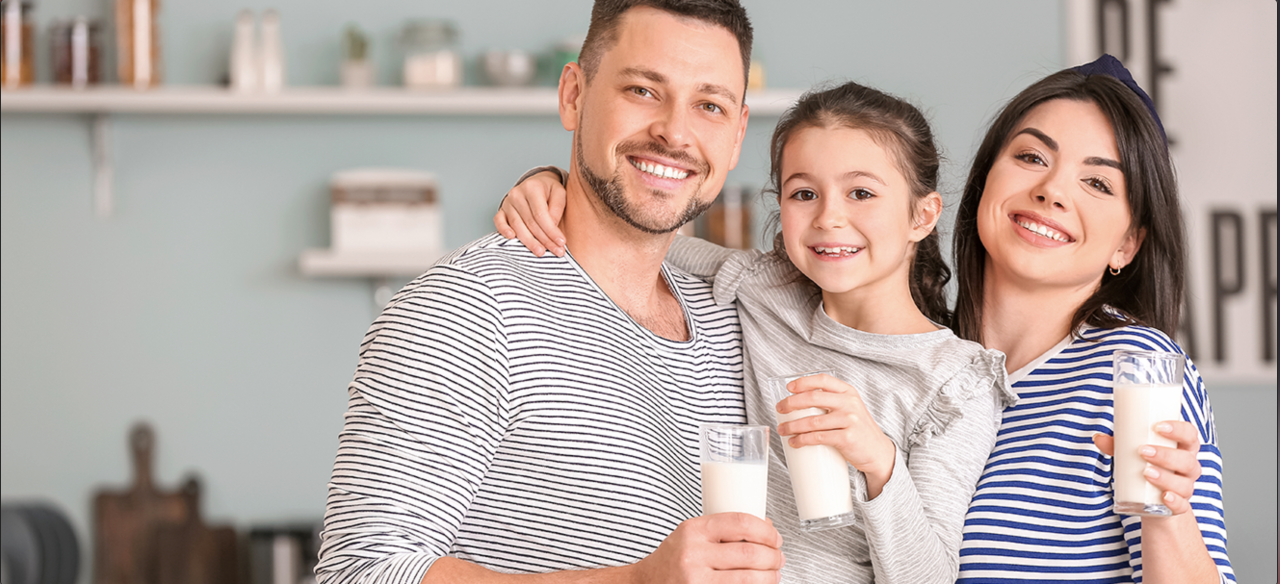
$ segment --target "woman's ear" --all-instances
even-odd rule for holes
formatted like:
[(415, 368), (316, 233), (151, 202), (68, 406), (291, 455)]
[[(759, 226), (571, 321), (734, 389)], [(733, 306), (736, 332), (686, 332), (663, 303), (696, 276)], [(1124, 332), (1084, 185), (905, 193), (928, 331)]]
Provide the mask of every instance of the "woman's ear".
[(943, 204), (941, 195), (936, 192), (932, 192), (916, 200), (912, 223), (911, 241), (919, 242), (929, 235), (934, 229), (942, 214)]
[(1136, 229), (1131, 229), (1126, 235), (1120, 246), (1113, 255), (1109, 263), (1108, 267), (1117, 271), (1122, 269), (1132, 262), (1138, 253), (1145, 238), (1146, 232), (1145, 228), (1140, 228)]

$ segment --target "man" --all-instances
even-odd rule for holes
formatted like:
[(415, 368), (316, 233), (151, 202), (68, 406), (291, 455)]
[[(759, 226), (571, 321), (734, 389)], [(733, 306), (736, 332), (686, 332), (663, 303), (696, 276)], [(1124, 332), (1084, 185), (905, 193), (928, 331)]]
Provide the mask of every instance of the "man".
[(779, 535), (769, 523), (746, 514), (699, 516), (698, 424), (744, 422), (740, 330), (734, 309), (715, 305), (707, 284), (662, 264), (675, 230), (710, 204), (737, 160), (748, 117), (744, 96), (752, 29), (736, 0), (597, 1), (581, 59), (564, 67), (559, 88), (561, 123), (574, 134), (567, 202), (561, 226), (571, 256), (537, 258), (517, 242), (492, 235), (457, 250), (397, 295), (365, 336), (330, 486), (318, 576), (321, 582), (775, 582), (782, 562)]

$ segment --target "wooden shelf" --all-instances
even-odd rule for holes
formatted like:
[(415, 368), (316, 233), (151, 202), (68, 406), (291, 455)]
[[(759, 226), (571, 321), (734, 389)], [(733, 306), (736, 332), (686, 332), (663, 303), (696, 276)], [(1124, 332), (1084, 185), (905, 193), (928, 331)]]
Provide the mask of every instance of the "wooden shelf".
[(416, 277), (424, 272), (443, 256), (443, 252), (429, 253), (363, 252), (365, 253), (340, 252), (330, 249), (305, 249), (299, 259), (299, 267), (302, 274), (315, 277), (364, 277), (375, 278)]
[[(533, 116), (556, 115), (558, 110), (556, 89), (547, 87), (525, 88), (466, 87), (453, 90), (420, 91), (397, 88), (344, 89), (337, 87), (295, 87), (276, 93), (237, 93), (225, 88), (209, 86), (174, 86), (142, 91), (115, 86), (108, 86), (79, 90), (42, 86), (0, 92), (0, 113), (128, 114), (263, 114), (286, 115), (327, 114), (352, 115), (484, 115)], [(803, 91), (796, 89), (772, 89), (747, 93), (747, 101), (754, 115), (777, 116), (796, 101)]]

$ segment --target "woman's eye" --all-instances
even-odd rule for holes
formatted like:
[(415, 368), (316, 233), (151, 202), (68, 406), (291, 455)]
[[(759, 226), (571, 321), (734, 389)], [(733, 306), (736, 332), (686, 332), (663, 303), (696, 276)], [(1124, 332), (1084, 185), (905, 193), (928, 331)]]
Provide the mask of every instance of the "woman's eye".
[(809, 201), (817, 199), (817, 194), (810, 190), (800, 190), (795, 192), (791, 196), (791, 198), (801, 201)]
[(1044, 166), (1047, 165), (1043, 158), (1037, 152), (1025, 152), (1016, 155), (1015, 158), (1027, 163), (1040, 165)]
[(1092, 177), (1084, 180), (1084, 181), (1089, 187), (1101, 192), (1108, 194), (1113, 194), (1111, 187), (1105, 180), (1097, 177)]
[(852, 190), (849, 194), (850, 197), (856, 200), (867, 200), (874, 197), (876, 194), (866, 189), (858, 188)]

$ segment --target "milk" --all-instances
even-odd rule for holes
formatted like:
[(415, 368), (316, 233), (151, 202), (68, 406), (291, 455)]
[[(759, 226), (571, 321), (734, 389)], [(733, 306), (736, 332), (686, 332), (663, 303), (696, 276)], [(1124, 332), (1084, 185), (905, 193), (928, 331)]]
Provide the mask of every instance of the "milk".
[[(794, 448), (788, 444), (788, 437), (784, 437), (782, 442), (800, 519), (803, 527), (808, 522), (833, 516), (850, 513), (853, 509), (849, 471), (847, 463), (838, 450), (831, 446), (817, 445)], [(809, 408), (785, 414), (776, 414), (779, 424), (814, 415), (822, 414), (826, 411), (816, 408)]]
[(763, 461), (759, 463), (733, 462), (701, 462), (702, 482), (702, 497), (703, 515), (730, 512), (750, 513), (764, 520), (765, 516), (767, 493), (767, 463)]
[[(1181, 384), (1117, 384), (1114, 388), (1114, 423), (1115, 455), (1113, 460), (1114, 498), (1118, 505), (1124, 503), (1138, 503), (1146, 505), (1162, 505), (1161, 491), (1147, 481), (1143, 474), (1148, 462), (1138, 453), (1141, 446), (1148, 445), (1174, 447), (1177, 443), (1156, 433), (1153, 427), (1158, 423), (1173, 420), (1181, 420)], [(1127, 512), (1141, 512), (1141, 506), (1131, 506)]]

